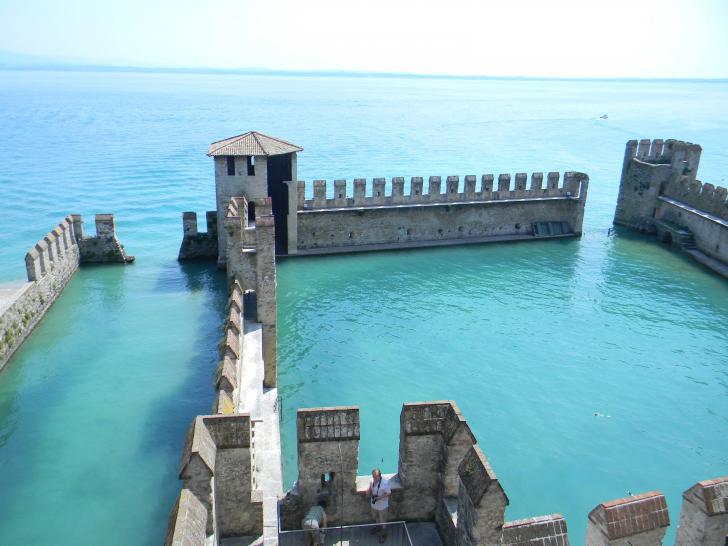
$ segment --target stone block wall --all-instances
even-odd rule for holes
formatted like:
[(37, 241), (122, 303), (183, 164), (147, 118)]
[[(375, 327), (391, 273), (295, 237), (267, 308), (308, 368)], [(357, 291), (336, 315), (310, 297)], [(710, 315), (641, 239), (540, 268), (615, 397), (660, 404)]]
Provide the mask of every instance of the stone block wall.
[[(443, 181), (438, 177), (430, 177), (428, 192), (422, 190), (422, 178), (412, 178), (408, 193), (404, 195), (404, 178), (392, 178), (392, 193), (385, 195), (385, 179), (374, 179), (371, 196), (365, 196), (366, 180), (355, 179), (353, 197), (346, 197), (346, 181), (335, 181), (334, 198), (326, 197), (326, 181), (314, 181), (314, 199), (304, 199), (305, 183), (299, 181), (299, 193), (297, 221), (297, 249), (301, 252), (347, 252), (378, 245), (393, 247), (420, 246), (502, 238), (529, 239), (535, 236), (579, 235), (582, 229), (583, 211), (588, 185), (588, 177), (581, 173), (568, 172), (564, 176), (563, 185), (559, 186), (559, 173), (549, 173), (544, 188), (542, 172), (531, 176), (531, 185), (528, 189), (526, 173), (518, 173), (512, 185), (510, 175), (501, 175), (496, 189), (492, 175), (484, 175), (481, 180), (481, 189), (476, 191), (476, 176), (466, 176), (462, 189), (458, 176), (447, 177), (444, 194), (439, 192)], [(559, 230), (540, 232), (534, 225), (539, 223), (557, 223)]]
[[(725, 269), (711, 265), (710, 258), (728, 266), (728, 189), (699, 181), (696, 177), (702, 149), (699, 145), (681, 141), (657, 139), (653, 140), (629, 141), (626, 147), (617, 206), (613, 223), (648, 233), (655, 233), (684, 250), (690, 251), (695, 249), (710, 259), (706, 260), (692, 253), (695, 258), (717, 271), (724, 273)], [(666, 236), (666, 232), (681, 232), (680, 241)]]
[(656, 491), (599, 504), (589, 515), (586, 540), (587, 546), (657, 546), (662, 544), (662, 539), (670, 523), (665, 496)]
[(205, 529), (208, 514), (207, 510), (199, 500), (187, 489), (183, 489), (178, 498), (169, 517), (167, 532), (165, 540), (165, 546), (188, 546), (201, 545), (205, 543), (206, 535)]
[[(259, 536), (263, 529), (262, 502), (253, 495), (251, 463), (251, 424), (249, 415), (245, 414), (197, 416), (191, 425), (186, 436), (180, 468), (180, 478), (183, 482), (181, 499), (187, 499), (194, 510), (194, 518), (187, 517), (187, 511), (179, 511), (179, 501), (171, 513), (167, 537), (184, 536), (195, 537), (189, 544), (204, 545), (207, 537), (212, 537), (213, 544), (218, 544), (221, 539), (248, 535)], [(191, 495), (196, 500), (188, 500)]]
[(74, 230), (72, 218), (68, 216), (29, 250), (25, 258), (28, 282), (19, 291), (12, 302), (0, 311), (0, 371), (43, 317), (52, 304), (56, 300), (80, 265), (80, 253)]
[(212, 413), (228, 415), (235, 413), (235, 408), (240, 404), (240, 390), (239, 379), (242, 373), (242, 363), (244, 332), (243, 319), (243, 292), (239, 282), (235, 281), (231, 284), (227, 307), (227, 316), (223, 329), (223, 337), (219, 346), (221, 359), (216, 372), (215, 385), (217, 395)]
[(250, 311), (262, 325), (263, 358), (265, 365), (264, 387), (271, 388), (276, 386), (277, 378), (276, 334), (276, 286), (275, 247), (275, 226), (271, 208), (271, 199), (267, 197), (253, 200), (256, 206), (256, 218), (254, 226), (249, 224), (248, 217), (248, 200), (244, 197), (233, 197), (227, 205), (225, 220), (225, 229), (227, 240), (226, 268), (229, 283), (238, 282), (242, 288), (244, 294), (254, 293), (255, 309)]
[(503, 528), (502, 546), (569, 546), (569, 542), (565, 520), (561, 514), (550, 515), (516, 520), (505, 524)]
[(81, 263), (132, 263), (135, 257), (127, 255), (123, 246), (116, 235), (115, 220), (113, 214), (97, 214), (95, 218), (96, 236), (84, 236), (83, 229), (83, 221), (81, 215), (72, 215), (75, 236), (79, 246)]
[(195, 260), (217, 260), (218, 254), (218, 226), (217, 211), (206, 211), (206, 220), (207, 228), (205, 232), (199, 232), (197, 224), (197, 213), (193, 212), (183, 212), (183, 237), (178, 256), (178, 260), (182, 261)]
[(298, 488), (295, 496), (289, 496), (282, 504), (281, 516), (289, 528), (298, 528), (306, 510), (319, 498), (325, 498), (328, 504), (327, 511), (332, 524), (352, 521), (358, 523), (368, 521), (368, 499), (356, 493), (356, 483), (360, 434), (358, 407), (337, 407), (302, 409), (297, 412)]
[(460, 478), (457, 511), (456, 545), (483, 545), (500, 543), (505, 519), (505, 510), (509, 502), (508, 498), (487, 459), (478, 446), (474, 444), (460, 462), (458, 469), (458, 474)]
[(81, 263), (104, 261), (127, 262), (134, 259), (125, 255), (115, 233), (113, 215), (96, 215), (97, 237), (83, 237), (82, 220), (79, 215), (69, 215), (29, 250), (25, 257), (26, 270), (28, 282), (21, 287), (10, 302), (0, 309), (0, 370), (2, 370), (9, 360), (43, 317), (52, 304), (59, 296)]
[(723, 545), (728, 538), (728, 476), (699, 482), (684, 492), (683, 497), (683, 502), (677, 534), (676, 546), (707, 546), (712, 544)]
[(353, 193), (349, 191), (346, 180), (335, 180), (333, 186), (333, 194), (327, 190), (327, 182), (323, 180), (315, 180), (313, 184), (313, 198), (306, 199), (306, 181), (297, 182), (298, 210), (310, 210), (332, 208), (448, 203), (475, 201), (490, 201), (516, 199), (532, 199), (550, 197), (570, 197), (576, 199), (584, 199), (587, 190), (588, 176), (583, 173), (569, 171), (564, 174), (560, 183), (561, 174), (557, 172), (548, 172), (544, 186), (544, 174), (540, 172), (532, 173), (529, 180), (527, 173), (518, 173), (512, 178), (510, 174), (500, 174), (496, 180), (493, 174), (482, 174), (478, 185), (476, 175), (466, 175), (461, 182), (460, 176), (447, 176), (444, 183), (441, 176), (430, 176), (425, 190), (423, 177), (414, 177), (410, 179), (408, 191), (405, 192), (405, 179), (401, 177), (391, 178), (389, 194), (386, 190), (386, 178), (374, 178), (369, 185), (365, 179), (358, 178), (353, 180)]

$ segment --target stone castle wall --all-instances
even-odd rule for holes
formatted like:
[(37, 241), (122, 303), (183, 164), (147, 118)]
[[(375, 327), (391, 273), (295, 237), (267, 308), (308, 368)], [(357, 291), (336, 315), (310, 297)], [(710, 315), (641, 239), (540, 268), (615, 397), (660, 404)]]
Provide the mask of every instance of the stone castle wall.
[(626, 146), (619, 195), (613, 223), (647, 233), (657, 234), (661, 240), (672, 243), (685, 250), (695, 258), (720, 273), (728, 276), (728, 189), (699, 181), (697, 175), (701, 151), (700, 145), (679, 141), (657, 139), (653, 140), (629, 141)]
[(197, 213), (193, 212), (183, 212), (183, 238), (178, 257), (179, 260), (216, 260), (218, 256), (218, 226), (217, 211), (206, 211), (206, 224), (207, 228), (205, 232), (199, 232), (197, 224)]
[(69, 215), (27, 252), (25, 259), (28, 282), (21, 287), (11, 300), (0, 311), (0, 370), (2, 370), (9, 360), (43, 317), (52, 304), (59, 296), (81, 263), (110, 262), (128, 262), (134, 259), (126, 255), (116, 236), (113, 215), (96, 215), (97, 236), (84, 238), (81, 215)]
[[(216, 399), (210, 416), (197, 416), (188, 430), (180, 468), (182, 490), (170, 515), (166, 540), (167, 545), (216, 545), (226, 538), (240, 537), (277, 536), (277, 499), (275, 461), (280, 468), (277, 424), (279, 417), (271, 404), (266, 405), (265, 397), (276, 399), (275, 308), (275, 285), (274, 226), (269, 198), (254, 199), (256, 206), (256, 222), (248, 222), (248, 200), (244, 197), (232, 197), (226, 205), (224, 220), (228, 257), (226, 264), (229, 294), (219, 350), (221, 359), (215, 377)], [(262, 438), (275, 429), (276, 442)], [(208, 234), (214, 233), (208, 222)], [(273, 513), (273, 522), (265, 525)], [(184, 220), (192, 222), (187, 213)], [(259, 369), (253, 368), (257, 360)]]
[[(392, 491), (389, 521), (435, 522), (445, 546), (535, 545), (569, 545), (567, 523), (562, 515), (557, 513), (512, 521), (505, 520), (509, 501), (504, 488), (455, 403), (450, 401), (403, 404), (400, 418), (400, 455), (396, 474), (387, 474)], [(320, 498), (328, 500), (326, 510), (331, 526), (369, 523), (371, 519), (366, 491), (371, 476), (357, 476), (360, 429), (358, 407), (342, 407), (299, 409), (297, 415), (298, 475), (295, 486), (280, 503), (281, 529), (286, 530), (298, 529), (302, 518), (310, 506)], [(598, 504), (588, 515), (586, 546), (660, 546), (670, 522), (665, 496), (658, 490)], [(728, 476), (697, 483), (685, 492), (676, 545), (722, 545), (728, 532)]]
[[(249, 372), (242, 363), (253, 351), (261, 352), (263, 390), (276, 391), (274, 223), (270, 197), (233, 196), (225, 203), (217, 233), (224, 232), (230, 292), (216, 383), (218, 394), (212, 416), (197, 416), (187, 435), (180, 472), (183, 488), (170, 516), (166, 545), (218, 545), (223, 538), (260, 535), (266, 545), (277, 544), (277, 529), (297, 530), (307, 509), (321, 496), (327, 499), (330, 525), (369, 523), (368, 476), (358, 476), (360, 434), (358, 407), (300, 409), (297, 414), (298, 481), (275, 508), (277, 485), (266, 479), (261, 469), (273, 452), (259, 448), (265, 437), (260, 416), (235, 412), (249, 393), (242, 386)], [(579, 173), (566, 173), (562, 187), (557, 173), (549, 173), (545, 189), (542, 175), (536, 172), (528, 189), (526, 174), (517, 174), (513, 188), (508, 175), (482, 177), (478, 192), (475, 177), (466, 177), (462, 189), (458, 177), (449, 177), (442, 192), (442, 180), (432, 176), (423, 196), (423, 179), (412, 179), (407, 196), (403, 179), (392, 179), (392, 192), (386, 196), (384, 179), (376, 179), (368, 196), (365, 181), (355, 180), (353, 196), (346, 196), (346, 182), (335, 181), (333, 197), (326, 194), (326, 182), (316, 181), (313, 199), (305, 199), (305, 184), (298, 182), (298, 248), (306, 251), (306, 237), (321, 238), (315, 247), (347, 252), (357, 246), (391, 244), (398, 248), (412, 242), (433, 242), (426, 238), (480, 222), (481, 232), (469, 230), (462, 238), (496, 238), (495, 232), (481, 226), (513, 224), (503, 235), (522, 238), (580, 233), (589, 178)], [(558, 513), (508, 522), (505, 517), (509, 501), (504, 488), (457, 406), (450, 400), (402, 405), (398, 471), (388, 475), (392, 490), (390, 520), (434, 522), (446, 546), (569, 544), (566, 520)], [(667, 187), (673, 176), (694, 178), (700, 147), (649, 141), (635, 145), (633, 154), (625, 159), (625, 171), (638, 199), (620, 200), (619, 217), (649, 230), (648, 207), (677, 193)], [(599, 504), (588, 516), (587, 545), (660, 545), (670, 521), (664, 496), (657, 491)], [(718, 544), (728, 532), (728, 477), (700, 482), (685, 492), (677, 544)], [(261, 325), (262, 337), (258, 347), (243, 341), (249, 333), (246, 319)], [(191, 235), (191, 216), (185, 215), (185, 233)], [(255, 205), (255, 220), (247, 218), (251, 200)], [(424, 224), (429, 231), (406, 233)], [(530, 223), (530, 230), (517, 226)]]
[(353, 194), (347, 193), (347, 183), (343, 180), (334, 181), (333, 195), (327, 195), (327, 181), (318, 180), (314, 182), (312, 199), (305, 199), (305, 182), (298, 182), (297, 247), (299, 253), (340, 252), (375, 249), (382, 246), (393, 248), (498, 240), (529, 239), (534, 237), (576, 235), (581, 234), (584, 208), (588, 186), (588, 177), (582, 173), (566, 172), (560, 185), (560, 173), (548, 173), (545, 182), (543, 173), (532, 173), (529, 184), (527, 173), (517, 173), (512, 182), (510, 174), (500, 174), (496, 180), (493, 175), (482, 175), (479, 187), (475, 176), (466, 176), (462, 182), (458, 176), (448, 176), (443, 185), (442, 177), (430, 176), (425, 192), (423, 178), (413, 177), (406, 193), (404, 178), (392, 178), (391, 192), (387, 195), (385, 178), (374, 179), (368, 193), (366, 179), (354, 179)]
[(80, 253), (74, 230), (72, 217), (68, 216), (43, 238), (27, 253), (25, 257), (28, 281), (20, 290), (10, 305), (0, 311), (0, 371), (25, 340), (61, 293), (80, 265)]

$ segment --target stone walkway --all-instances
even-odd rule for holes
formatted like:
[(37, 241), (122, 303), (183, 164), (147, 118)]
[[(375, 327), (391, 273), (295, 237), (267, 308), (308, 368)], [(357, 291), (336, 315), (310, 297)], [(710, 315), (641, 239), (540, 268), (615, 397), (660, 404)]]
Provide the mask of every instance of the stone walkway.
[(251, 440), (252, 448), (252, 462), (253, 498), (263, 502), (263, 519), (264, 531), (263, 536), (247, 544), (263, 544), (272, 546), (278, 543), (278, 498), (283, 495), (278, 398), (277, 388), (263, 389), (264, 365), (262, 358), (262, 324), (245, 321), (244, 326), (242, 373), (239, 387), (240, 397), (238, 413), (247, 413), (251, 416), (252, 430)]
[(0, 285), (0, 313), (12, 304), (18, 296), (21, 290), (27, 283), (9, 283)]

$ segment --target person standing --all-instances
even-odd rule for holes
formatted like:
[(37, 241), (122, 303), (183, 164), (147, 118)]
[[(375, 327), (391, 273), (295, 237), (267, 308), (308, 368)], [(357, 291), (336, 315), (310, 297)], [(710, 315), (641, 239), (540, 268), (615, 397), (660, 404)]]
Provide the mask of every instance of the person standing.
[(372, 478), (367, 493), (371, 500), (371, 512), (374, 522), (381, 525), (373, 528), (372, 533), (380, 533), (379, 542), (384, 544), (387, 534), (385, 524), (387, 520), (391, 490), (387, 479), (383, 477), (379, 468), (375, 468), (372, 472)]
[(326, 504), (325, 500), (319, 499), (315, 505), (311, 507), (307, 514), (303, 519), (302, 524), (302, 528), (306, 531), (307, 541), (307, 546), (323, 546), (325, 538), (325, 532), (324, 530), (327, 526), (327, 516), (325, 512)]

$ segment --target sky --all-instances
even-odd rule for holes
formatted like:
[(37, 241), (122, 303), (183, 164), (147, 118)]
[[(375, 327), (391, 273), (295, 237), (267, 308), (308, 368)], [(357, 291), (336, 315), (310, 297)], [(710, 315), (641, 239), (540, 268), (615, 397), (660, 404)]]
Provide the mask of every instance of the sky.
[(0, 0), (0, 50), (55, 58), (84, 63), (164, 67), (255, 68), (282, 70), (336, 70), (497, 76), (576, 77), (728, 78), (728, 0), (452, 0), (442, 1), (368, 0), (364, 1), (330, 0)]

